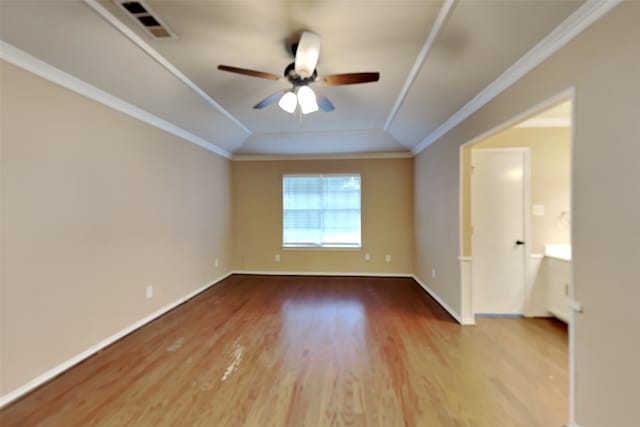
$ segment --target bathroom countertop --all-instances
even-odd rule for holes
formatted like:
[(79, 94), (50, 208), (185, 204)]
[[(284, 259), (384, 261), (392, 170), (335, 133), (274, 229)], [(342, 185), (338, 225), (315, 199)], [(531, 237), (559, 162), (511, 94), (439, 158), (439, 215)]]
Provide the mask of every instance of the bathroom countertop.
[(565, 261), (571, 261), (572, 257), (571, 250), (571, 245), (565, 244), (546, 244), (545, 247), (545, 251), (544, 255), (547, 257)]

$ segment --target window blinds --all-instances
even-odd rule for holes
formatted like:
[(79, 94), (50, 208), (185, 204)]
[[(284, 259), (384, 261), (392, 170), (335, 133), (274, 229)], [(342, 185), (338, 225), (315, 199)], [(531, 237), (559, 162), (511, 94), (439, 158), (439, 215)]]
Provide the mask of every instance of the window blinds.
[(306, 247), (361, 247), (361, 188), (359, 175), (284, 175), (283, 180), (283, 246)]

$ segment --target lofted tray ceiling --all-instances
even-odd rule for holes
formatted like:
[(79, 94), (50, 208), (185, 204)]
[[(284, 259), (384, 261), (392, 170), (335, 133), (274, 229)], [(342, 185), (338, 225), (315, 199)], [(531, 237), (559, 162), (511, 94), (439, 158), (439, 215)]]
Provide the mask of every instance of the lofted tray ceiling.
[[(540, 1), (536, 0), (443, 2), (437, 1), (189, 1), (144, 1), (178, 38), (162, 40), (151, 39), (114, 1), (1, 1), (0, 34), (2, 41), (225, 150), (235, 154), (276, 154), (280, 155), (385, 152), (409, 152), (581, 6), (583, 1)], [(281, 74), (291, 59), (286, 47), (293, 36), (303, 30), (312, 30), (323, 37), (318, 70), (322, 74), (368, 71), (380, 71), (380, 82), (359, 85), (331, 87), (323, 90), (337, 108), (332, 113), (318, 112), (303, 116), (287, 114), (275, 105), (256, 111), (251, 106), (269, 94), (287, 87), (286, 83), (248, 77), (216, 70), (219, 63)], [(423, 63), (420, 54), (427, 43), (429, 48)], [(136, 39), (151, 49), (146, 51)]]

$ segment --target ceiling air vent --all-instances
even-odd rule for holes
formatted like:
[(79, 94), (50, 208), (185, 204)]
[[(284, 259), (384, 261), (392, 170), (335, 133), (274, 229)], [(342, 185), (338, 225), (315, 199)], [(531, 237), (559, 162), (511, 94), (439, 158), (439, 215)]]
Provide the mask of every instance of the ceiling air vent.
[(177, 38), (176, 36), (148, 6), (143, 1), (114, 0), (115, 3), (141, 27), (148, 35), (154, 39), (173, 39)]

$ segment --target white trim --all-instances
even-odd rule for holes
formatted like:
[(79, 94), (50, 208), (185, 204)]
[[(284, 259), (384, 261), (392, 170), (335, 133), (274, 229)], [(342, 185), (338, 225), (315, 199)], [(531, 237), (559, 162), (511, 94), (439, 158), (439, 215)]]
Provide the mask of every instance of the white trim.
[(398, 277), (407, 278), (405, 277), (413, 278), (414, 276), (409, 273), (390, 273), (368, 272), (321, 272), (299, 271), (298, 272), (292, 271), (278, 271), (236, 270), (231, 272), (231, 274), (244, 275), (258, 275), (303, 276), (334, 276), (357, 277)]
[[(459, 262), (461, 298), (461, 309), (466, 321), (470, 321), (469, 317), (473, 317), (473, 324), (475, 324), (475, 317), (473, 311), (473, 303), (471, 295), (471, 273), (465, 264), (465, 260), (469, 265), (472, 261), (472, 256), (459, 255), (457, 259), (462, 262)], [(464, 181), (463, 177), (464, 165), (464, 146), (459, 146), (459, 169), (458, 177), (459, 181), (458, 190), (458, 213), (459, 253), (464, 255), (463, 209), (464, 201), (463, 199)], [(468, 315), (470, 311), (471, 316)]]
[(233, 161), (285, 161), (314, 160), (341, 160), (364, 159), (383, 159), (406, 158), (411, 158), (415, 155), (411, 152), (364, 152), (362, 153), (334, 154), (319, 154), (297, 155), (267, 155), (235, 154), (232, 158)]
[(529, 147), (498, 147), (494, 148), (472, 148), (472, 151), (490, 153), (516, 152), (525, 152), (529, 151)]
[(382, 133), (387, 136), (389, 136), (399, 143), (393, 136), (379, 129), (373, 128), (354, 128), (350, 129), (337, 129), (296, 131), (292, 132), (288, 131), (272, 131), (256, 132), (252, 135), (255, 137), (271, 137), (294, 136), (299, 137), (313, 135), (329, 135), (329, 136), (337, 134), (341, 135), (345, 134), (364, 133)]
[(358, 172), (347, 172), (343, 173), (341, 172), (339, 173), (284, 173), (281, 175), (283, 179), (286, 177), (316, 177), (320, 178), (325, 177), (351, 177), (356, 176), (361, 179), (361, 174)]
[(454, 310), (443, 300), (428, 286), (423, 282), (415, 275), (410, 276), (440, 305), (446, 311), (456, 320), (459, 324), (464, 325), (461, 316)]
[(362, 251), (362, 246), (354, 246), (350, 247), (346, 246), (315, 246), (311, 245), (307, 246), (287, 246), (281, 245), (280, 248), (284, 251), (299, 251), (297, 250), (306, 251), (314, 251), (316, 250), (321, 252), (328, 251)]
[(141, 49), (159, 64), (181, 81), (184, 84), (191, 89), (207, 102), (218, 110), (246, 133), (251, 136), (251, 130), (225, 109), (192, 81), (145, 41), (104, 7), (96, 0), (83, 0), (87, 5)]
[(546, 128), (571, 127), (571, 118), (560, 118), (538, 117), (534, 117), (514, 126), (517, 128)]
[[(576, 311), (570, 309), (569, 316), (568, 334), (569, 336), (569, 425), (577, 426), (576, 419), (576, 406), (577, 382), (576, 377), (577, 373), (576, 362), (576, 349), (575, 342), (576, 332), (575, 327)], [(572, 125), (570, 129), (571, 136), (570, 149), (570, 201), (569, 212), (573, 212), (575, 193), (575, 165), (576, 140), (575, 133), (575, 116), (576, 94), (574, 89), (570, 93), (571, 107), (570, 115)], [(569, 286), (569, 301), (575, 301), (575, 282), (574, 269), (575, 263), (571, 262), (569, 266), (570, 275)], [(570, 221), (570, 244), (573, 245), (575, 221)]]
[(92, 85), (42, 61), (8, 43), (0, 40), (0, 58), (14, 65), (79, 94), (155, 127), (202, 147), (223, 157), (230, 159), (231, 153), (208, 141), (138, 107), (108, 93)]
[(524, 111), (510, 118), (475, 137), (461, 145), (461, 147), (472, 145), (500, 132), (501, 131), (515, 126), (526, 119), (550, 108), (564, 101), (573, 99), (575, 91), (575, 87), (571, 86), (552, 96), (538, 103)]
[(450, 14), (457, 0), (445, 0), (425, 41), (410, 71), (391, 111), (384, 125), (384, 130), (388, 131), (392, 122), (397, 114), (409, 91), (422, 67), (424, 62), (430, 51), (447, 18)]
[(623, 0), (586, 0), (584, 4), (568, 17), (543, 39), (519, 59), (483, 90), (426, 137), (412, 149), (413, 153), (417, 154), (436, 141), (497, 96), (541, 63), (621, 2)]
[(432, 290), (415, 275), (410, 273), (384, 273), (362, 272), (303, 272), (281, 271), (262, 271), (236, 270), (231, 272), (232, 274), (243, 275), (267, 275), (298, 276), (335, 276), (358, 277), (393, 277), (412, 278), (441, 306), (460, 324), (469, 324), (463, 322), (459, 314), (454, 310), (445, 302)]
[(50, 380), (101, 350), (166, 313), (181, 304), (187, 301), (216, 284), (229, 277), (232, 273), (230, 272), (209, 282), (197, 289), (169, 304), (159, 309), (129, 326), (101, 341), (93, 346), (33, 379), (27, 383), (15, 389), (0, 397), (0, 408), (1, 408)]
[(524, 239), (525, 243), (524, 248), (524, 273), (523, 282), (525, 303), (523, 311), (523, 316), (532, 313), (531, 307), (532, 300), (529, 296), (530, 286), (529, 279), (533, 272), (531, 271), (530, 258), (533, 240), (532, 233), (531, 193), (532, 191), (532, 164), (531, 159), (532, 157), (531, 150), (528, 146), (525, 151), (525, 169), (524, 178), (524, 204), (523, 208), (524, 222)]
[(472, 286), (471, 275), (472, 258), (469, 256), (457, 257), (460, 262), (460, 269), (461, 285), (462, 289), (461, 294), (461, 309), (462, 325), (475, 325), (475, 315), (473, 311)]

